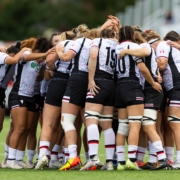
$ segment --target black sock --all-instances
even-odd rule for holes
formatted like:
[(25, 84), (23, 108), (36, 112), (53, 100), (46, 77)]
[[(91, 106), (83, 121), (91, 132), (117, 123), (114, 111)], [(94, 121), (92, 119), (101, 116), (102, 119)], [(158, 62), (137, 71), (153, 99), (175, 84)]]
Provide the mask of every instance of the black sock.
[(112, 159), (107, 159), (106, 162), (107, 163), (111, 161), (112, 163)]
[(119, 162), (121, 165), (125, 165), (127, 163), (124, 161), (119, 161)]
[(129, 158), (131, 162), (135, 162), (136, 160), (136, 158)]
[(90, 159), (92, 159), (97, 155), (90, 155)]

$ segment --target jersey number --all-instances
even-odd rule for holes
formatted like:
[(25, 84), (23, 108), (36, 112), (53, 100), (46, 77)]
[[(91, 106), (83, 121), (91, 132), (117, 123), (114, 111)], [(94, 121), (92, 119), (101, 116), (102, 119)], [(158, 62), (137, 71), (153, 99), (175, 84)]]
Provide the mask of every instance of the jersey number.
[[(119, 58), (117, 61), (118, 68), (120, 73), (123, 74), (127, 71), (126, 70), (125, 61), (124, 56), (121, 60)], [(120, 60), (122, 62), (122, 68), (121, 65)]]
[[(116, 54), (115, 54), (115, 50), (114, 49), (110, 51), (110, 47), (106, 47), (107, 50), (107, 60), (106, 60), (106, 66), (108, 66), (109, 65), (109, 61), (110, 61), (110, 66), (111, 68), (114, 68), (115, 65), (115, 61), (116, 61)], [(112, 59), (112, 61), (110, 61), (110, 58)], [(112, 56), (110, 57), (110, 56)], [(114, 61), (112, 62), (112, 61)]]

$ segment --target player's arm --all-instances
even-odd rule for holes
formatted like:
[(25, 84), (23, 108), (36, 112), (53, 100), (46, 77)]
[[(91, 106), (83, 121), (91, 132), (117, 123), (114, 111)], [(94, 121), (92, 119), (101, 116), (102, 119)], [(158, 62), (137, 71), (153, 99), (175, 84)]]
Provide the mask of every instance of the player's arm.
[(150, 55), (150, 51), (146, 48), (139, 48), (141, 49), (137, 48), (139, 49), (124, 49), (120, 51), (119, 55), (119, 59), (123, 59), (121, 58), (124, 57), (126, 55), (130, 55), (138, 57), (146, 57)]
[(152, 87), (156, 90), (160, 92), (162, 91), (162, 88), (160, 84), (156, 82), (155, 82), (150, 73), (148, 69), (144, 63), (142, 62), (140, 63), (137, 64), (137, 65), (143, 76), (149, 84), (151, 84)]
[(167, 40), (169, 41), (166, 41), (168, 45), (169, 45), (179, 50), (180, 50), (180, 44), (177, 43), (173, 41)]
[(33, 60), (36, 60), (37, 58), (37, 60), (45, 57), (50, 54), (56, 53), (55, 52), (55, 48), (54, 47), (50, 49), (46, 52), (44, 53), (35, 53), (25, 54), (22, 58), (23, 61), (25, 62)]
[(58, 53), (53, 53), (55, 54), (49, 54), (46, 58), (46, 63), (49, 69), (54, 72), (56, 70), (55, 63), (59, 58), (57, 54)]
[(5, 53), (7, 49), (5, 46), (0, 46), (0, 51)]
[(162, 71), (164, 70), (168, 62), (168, 59), (165, 57), (159, 57), (158, 59), (157, 57), (157, 62), (159, 70)]
[(166, 68), (168, 61), (169, 54), (170, 50), (170, 46), (164, 41), (162, 42), (160, 42), (156, 49), (156, 57), (159, 70), (162, 71)]
[(96, 90), (100, 88), (98, 87), (97, 87), (94, 81), (95, 72), (97, 63), (98, 52), (99, 48), (97, 46), (93, 46), (92, 48), (91, 46), (90, 53), (90, 57), (88, 63), (88, 81), (89, 79), (88, 89), (90, 90), (91, 94), (95, 94), (99, 92)]
[(18, 63), (21, 58), (22, 54), (26, 51), (32, 51), (28, 48), (24, 48), (13, 57), (8, 56), (5, 60), (5, 64), (14, 64)]
[(61, 44), (57, 44), (59, 45), (56, 45), (56, 51), (59, 58), (60, 59), (63, 61), (69, 61), (75, 57), (76, 53), (74, 51), (70, 50), (66, 51), (68, 52), (63, 53), (64, 49), (64, 45), (63, 47)]

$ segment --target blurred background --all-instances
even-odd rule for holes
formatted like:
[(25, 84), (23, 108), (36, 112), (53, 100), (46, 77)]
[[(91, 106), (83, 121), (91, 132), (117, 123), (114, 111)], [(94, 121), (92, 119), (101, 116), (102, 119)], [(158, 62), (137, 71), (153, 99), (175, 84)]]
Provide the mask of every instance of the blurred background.
[(160, 33), (163, 36), (172, 29), (180, 33), (180, 12), (179, 14), (180, 6), (180, 0), (0, 0), (0, 45), (10, 46), (14, 41), (21, 40), (31, 37), (37, 37), (38, 35), (42, 35), (48, 37), (55, 32), (60, 32), (71, 29), (82, 23), (87, 24), (90, 28), (97, 27), (104, 23), (107, 17), (107, 15), (111, 14), (117, 16), (120, 20), (122, 25), (137, 25), (141, 26), (143, 30), (150, 29), (154, 29)]

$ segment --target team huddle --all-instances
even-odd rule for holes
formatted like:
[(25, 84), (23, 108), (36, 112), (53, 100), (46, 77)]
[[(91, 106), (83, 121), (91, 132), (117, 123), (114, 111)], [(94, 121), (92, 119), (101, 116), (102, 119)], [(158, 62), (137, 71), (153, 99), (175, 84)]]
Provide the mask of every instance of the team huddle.
[[(146, 169), (150, 170), (169, 169), (180, 169), (180, 83), (180, 35), (174, 31), (169, 31), (163, 39), (155, 30), (147, 30), (143, 32), (139, 26), (121, 26), (119, 20), (115, 17), (110, 15), (105, 23), (99, 28), (90, 29), (83, 24), (69, 31), (53, 34), (50, 40), (44, 37), (26, 39), (8, 48), (0, 47), (0, 130), (2, 130), (5, 113), (5, 93), (8, 84), (13, 78), (13, 86), (8, 98), (8, 104), (10, 111), (10, 129), (6, 137), (5, 150), (5, 156), (0, 168), (10, 168), (15, 169), (32, 168), (40, 170), (46, 167), (62, 170), (79, 169), (80, 171), (101, 169), (102, 170), (123, 170), (130, 169), (135, 170)], [(104, 142), (106, 154), (106, 162), (102, 163), (98, 156), (98, 147), (101, 133), (104, 133)], [(86, 163), (81, 162), (80, 153), (82, 143), (85, 149)], [(36, 138), (36, 132), (39, 121), (41, 128), (41, 132), (38, 142)], [(148, 162), (143, 162), (147, 149), (149, 156)], [(27, 148), (27, 162), (24, 162), (25, 150)], [(85, 127), (82, 138), (81, 131), (83, 123)], [(37, 154), (37, 162), (33, 162), (34, 155)], [(176, 160), (174, 154), (174, 143), (176, 147)], [(128, 153), (125, 159), (126, 150), (126, 143)]]

